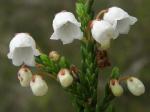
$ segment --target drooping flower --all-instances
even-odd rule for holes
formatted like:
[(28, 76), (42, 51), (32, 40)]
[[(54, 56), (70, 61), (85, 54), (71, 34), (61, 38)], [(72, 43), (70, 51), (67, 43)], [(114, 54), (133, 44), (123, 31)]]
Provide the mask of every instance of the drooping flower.
[(68, 69), (61, 69), (58, 74), (58, 79), (60, 83), (62, 86), (63, 87), (69, 87), (73, 82), (73, 78)]
[(22, 87), (28, 87), (30, 84), (30, 82), (32, 78), (32, 73), (29, 68), (25, 67), (22, 67), (18, 72), (18, 78)]
[(121, 96), (123, 93), (123, 89), (121, 85), (119, 84), (118, 80), (114, 79), (110, 80), (110, 87), (112, 92), (114, 96)]
[(48, 87), (46, 82), (44, 81), (40, 75), (34, 75), (32, 78), (31, 83), (30, 81), (30, 86), (32, 91), (35, 96), (41, 96), (45, 95), (48, 91)]
[(92, 23), (92, 28), (91, 30), (93, 38), (100, 44), (101, 44), (101, 48), (103, 49), (107, 49), (109, 47), (111, 39), (116, 39), (118, 37), (118, 33), (117, 33), (109, 22), (103, 20), (99, 21), (100, 20), (94, 20)]
[(19, 66), (23, 64), (30, 66), (34, 66), (35, 65), (35, 61), (34, 56), (36, 56), (40, 55), (40, 52), (36, 49), (36, 45), (35, 41), (29, 34), (25, 33), (19, 33), (17, 34), (16, 34), (14, 38), (11, 41), (9, 47), (10, 50), (8, 54), (8, 58), (11, 59), (12, 59), (12, 61), (15, 66)]
[(145, 86), (144, 85), (140, 80), (135, 77), (131, 77), (127, 79), (127, 86), (129, 90), (132, 94), (136, 96), (140, 96), (140, 95), (144, 94), (145, 90)]
[(64, 43), (62, 44), (67, 44), (72, 43), (74, 39), (77, 39), (81, 40), (83, 36), (83, 33), (80, 28), (81, 27), (81, 23), (78, 22), (73, 14), (74, 13), (68, 12), (63, 11), (65, 12), (61, 12), (57, 14), (56, 15), (53, 21), (53, 26), (54, 32), (51, 37), (50, 39), (57, 40), (61, 39), (60, 40)]
[(103, 20), (107, 21), (112, 24), (116, 31), (121, 34), (127, 34), (129, 32), (130, 28), (131, 25), (135, 24), (135, 23), (137, 20), (137, 18), (129, 15), (127, 12), (122, 9), (118, 7), (113, 7), (109, 8), (107, 12), (104, 14), (103, 19)]

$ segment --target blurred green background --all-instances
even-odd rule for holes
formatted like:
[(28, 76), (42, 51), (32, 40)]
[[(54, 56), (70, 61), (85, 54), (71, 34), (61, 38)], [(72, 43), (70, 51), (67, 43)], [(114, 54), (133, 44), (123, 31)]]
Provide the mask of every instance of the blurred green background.
[[(9, 48), (9, 43), (15, 33), (23, 32), (27, 32), (31, 34), (35, 39), (37, 43), (43, 51), (48, 54), (52, 50), (57, 50), (60, 54), (65, 55), (73, 64), (80, 65), (79, 41), (75, 41), (73, 44), (65, 45), (64, 47), (60, 41), (55, 41), (49, 40), (49, 38), (53, 32), (52, 27), (52, 21), (54, 17), (55, 13), (63, 10), (72, 11), (74, 12), (76, 0), (0, 0), (0, 112), (74, 112), (70, 101), (68, 96), (59, 85), (59, 84), (54, 81), (50, 79), (47, 79), (49, 84), (49, 91), (47, 95), (42, 97), (37, 97), (33, 96), (29, 88), (22, 88), (19, 83), (17, 79), (17, 72), (19, 68), (12, 65), (11, 61), (7, 59), (7, 55)], [(121, 35), (117, 40), (112, 42), (111, 48), (109, 50), (109, 56), (111, 60), (113, 66), (119, 66), (121, 73), (124, 75), (132, 74), (138, 76), (143, 81), (146, 86), (146, 93), (140, 97), (136, 97), (130, 94), (127, 90), (123, 96), (115, 100), (115, 105), (117, 112), (150, 112), (150, 86), (149, 88), (150, 82), (150, 43), (149, 45), (150, 39), (150, 0), (95, 0), (94, 9), (97, 12), (103, 9), (113, 6), (118, 6), (124, 9), (132, 15), (138, 18), (138, 22), (132, 27), (128, 35)], [(102, 72), (103, 76), (109, 75), (111, 68), (109, 68)], [(103, 87), (104, 82), (102, 80), (99, 87)], [(102, 78), (105, 79), (105, 77)]]

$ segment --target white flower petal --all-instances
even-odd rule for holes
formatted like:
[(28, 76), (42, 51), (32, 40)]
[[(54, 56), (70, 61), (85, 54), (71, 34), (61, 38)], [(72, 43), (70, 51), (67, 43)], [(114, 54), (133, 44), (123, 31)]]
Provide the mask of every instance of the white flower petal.
[(80, 28), (81, 27), (81, 23), (78, 22), (75, 17), (71, 12), (61, 12), (57, 14), (56, 15), (53, 21), (53, 26), (54, 32), (51, 37), (50, 39), (55, 40), (59, 40), (59, 39), (64, 43), (62, 44), (67, 44), (72, 43), (74, 39), (79, 39), (80, 41), (83, 37), (83, 33)]
[(114, 29), (113, 34), (114, 36), (111, 38), (116, 39), (119, 37), (119, 32), (118, 31)]
[(129, 17), (130, 21), (130, 25), (132, 25), (136, 23), (138, 21), (136, 17), (131, 16)]
[(127, 12), (126, 12), (122, 9), (118, 7), (112, 7), (110, 8), (109, 8), (107, 13), (105, 13), (103, 19), (106, 21), (111, 22), (109, 23), (114, 24), (115, 21), (117, 20), (121, 20), (125, 18), (128, 18), (129, 16)]
[(29, 66), (34, 66), (35, 64), (34, 57), (33, 53), (32, 48), (28, 47), (23, 47), (19, 48), (16, 48), (13, 53), (13, 57), (12, 60), (14, 65), (19, 66), (23, 64), (25, 64)]
[(55, 32), (51, 35), (50, 39), (55, 40), (59, 40), (59, 35), (58, 37), (56, 32)]
[(8, 58), (11, 59), (12, 59), (14, 65), (19, 66), (22, 64), (25, 64), (29, 66), (33, 66), (35, 65), (34, 56), (36, 56), (40, 55), (40, 52), (36, 49), (36, 45), (34, 40), (29, 34), (25, 33), (19, 33), (11, 40), (10, 44), (9, 48), (10, 46), (10, 52), (8, 54)]
[(22, 49), (16, 48), (13, 53), (12, 60), (12, 61), (15, 66), (19, 66), (23, 64), (24, 60), (24, 58), (22, 58), (22, 53), (23, 53)]
[(36, 46), (35, 42), (31, 36), (29, 34), (25, 33), (20, 33), (16, 34), (16, 36), (11, 40), (10, 45), (10, 52), (14, 52), (12, 51), (17, 47), (32, 47), (33, 49), (37, 47)]
[(81, 26), (81, 23), (78, 22), (73, 14), (74, 13), (64, 11), (63, 12), (57, 13), (53, 21), (53, 25), (54, 31), (61, 27), (68, 22), (70, 22), (74, 24), (79, 27)]
[(124, 18), (126, 19), (118, 20), (117, 23), (116, 30), (121, 34), (128, 34), (128, 33), (130, 29), (130, 22), (129, 18)]
[(23, 52), (24, 50), (24, 54), (27, 53), (26, 57), (25, 55), (24, 58), (24, 64), (30, 66), (35, 66), (35, 60), (33, 52), (31, 48), (29, 49), (26, 48), (26, 52), (24, 48)]
[(7, 54), (8, 59), (12, 59), (12, 55), (13, 56), (11, 52)]
[(72, 43), (73, 39), (70, 37), (65, 33), (65, 35), (62, 31), (61, 33), (61, 30), (57, 30), (59, 31), (55, 31), (51, 37), (50, 39), (55, 40), (59, 40), (60, 39), (61, 40), (63, 44), (67, 44)]
[(104, 44), (106, 44), (106, 42), (110, 42), (111, 39), (114, 39), (118, 37), (118, 34), (114, 29), (111, 24), (107, 22), (102, 20), (100, 21), (95, 20), (94, 22), (93, 20), (93, 26), (91, 31), (92, 33), (93, 38), (99, 43), (103, 45)]
[(118, 31), (118, 33), (122, 34), (126, 34), (128, 33), (130, 29), (130, 25), (133, 25), (137, 20), (137, 18), (130, 16), (127, 12), (120, 8), (116, 7), (112, 7), (107, 10), (109, 11), (105, 13), (103, 18), (106, 22), (107, 21), (112, 24), (116, 31)]
[(80, 27), (79, 27), (74, 24), (70, 22), (68, 22), (61, 27), (56, 30), (53, 34), (50, 39), (58, 40), (59, 39), (64, 43), (62, 44), (66, 44), (73, 43), (71, 42), (75, 39), (82, 39), (83, 35), (83, 34), (80, 29)]

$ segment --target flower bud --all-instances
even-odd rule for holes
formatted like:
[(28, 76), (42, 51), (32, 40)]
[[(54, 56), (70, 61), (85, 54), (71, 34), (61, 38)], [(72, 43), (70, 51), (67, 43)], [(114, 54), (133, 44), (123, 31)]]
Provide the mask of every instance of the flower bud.
[(32, 91), (35, 96), (41, 96), (45, 95), (48, 91), (48, 87), (46, 82), (44, 81), (40, 75), (34, 75), (32, 78), (31, 83), (30, 81), (30, 86)]
[(136, 96), (140, 96), (140, 95), (144, 94), (145, 90), (145, 86), (144, 85), (140, 80), (135, 77), (131, 77), (127, 79), (127, 86), (129, 90), (132, 94)]
[(121, 85), (120, 85), (118, 81), (119, 80), (114, 79), (110, 80), (110, 87), (113, 94), (113, 95), (117, 97), (117, 96), (121, 96), (123, 93), (123, 89)]
[(73, 82), (73, 78), (68, 69), (61, 69), (58, 74), (58, 78), (60, 82), (60, 84), (64, 87), (69, 87)]
[(51, 51), (49, 54), (49, 58), (53, 60), (54, 61), (58, 61), (60, 57), (59, 53), (56, 51)]
[(18, 78), (22, 87), (26, 87), (30, 85), (30, 82), (32, 78), (32, 73), (29, 68), (25, 67), (22, 67), (18, 72)]

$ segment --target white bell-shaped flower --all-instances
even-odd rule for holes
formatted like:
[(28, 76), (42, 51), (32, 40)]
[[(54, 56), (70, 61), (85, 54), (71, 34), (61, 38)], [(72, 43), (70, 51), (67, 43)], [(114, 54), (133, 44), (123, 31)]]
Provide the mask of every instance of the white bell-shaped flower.
[(103, 20), (99, 21), (100, 20), (94, 20), (92, 23), (92, 27), (91, 32), (94, 39), (100, 44), (101, 44), (101, 48), (103, 49), (107, 49), (108, 48), (110, 44), (110, 40), (112, 39), (116, 39), (118, 37), (118, 33), (117, 33), (109, 22)]
[(118, 81), (119, 80), (114, 79), (110, 80), (110, 87), (113, 94), (113, 95), (117, 97), (117, 96), (121, 96), (122, 95), (124, 91), (122, 86), (121, 86)]
[(17, 34), (16, 34), (14, 38), (11, 41), (9, 47), (10, 50), (8, 54), (8, 58), (11, 59), (12, 59), (12, 61), (15, 66), (19, 66), (23, 64), (30, 66), (34, 66), (35, 65), (35, 61), (34, 56), (36, 56), (40, 55), (40, 52), (36, 49), (36, 45), (35, 41), (29, 34), (25, 33), (19, 33)]
[(70, 86), (73, 82), (73, 78), (68, 69), (61, 69), (58, 74), (58, 79), (60, 83), (62, 86), (62, 87), (66, 87), (65, 88)]
[(32, 91), (35, 96), (41, 96), (45, 95), (48, 91), (48, 87), (46, 81), (45, 83), (45, 79), (44, 81), (40, 75), (34, 75), (32, 78), (31, 83), (30, 81), (30, 86)]
[(54, 32), (51, 37), (50, 39), (56, 40), (60, 40), (59, 39), (64, 43), (62, 44), (67, 44), (72, 43), (74, 39), (78, 39), (81, 40), (83, 36), (83, 33), (80, 28), (81, 27), (81, 23), (79, 23), (75, 17), (71, 12), (67, 12), (63, 11), (64, 12), (61, 12), (57, 14), (56, 15), (53, 21), (53, 26)]
[(22, 67), (18, 72), (18, 78), (22, 87), (28, 87), (30, 84), (30, 82), (32, 78), (32, 73), (29, 68), (25, 67)]
[(129, 15), (127, 12), (120, 8), (116, 7), (112, 7), (110, 8), (109, 8), (107, 12), (104, 14), (103, 19), (104, 20), (110, 22), (118, 33), (122, 34), (126, 34), (128, 33), (130, 29), (130, 25), (136, 24), (135, 23), (137, 20), (138, 19), (134, 17)]
[(135, 77), (131, 77), (127, 79), (127, 86), (129, 90), (132, 94), (136, 96), (140, 96), (140, 95), (144, 94), (145, 90), (145, 86), (144, 85), (140, 80)]

